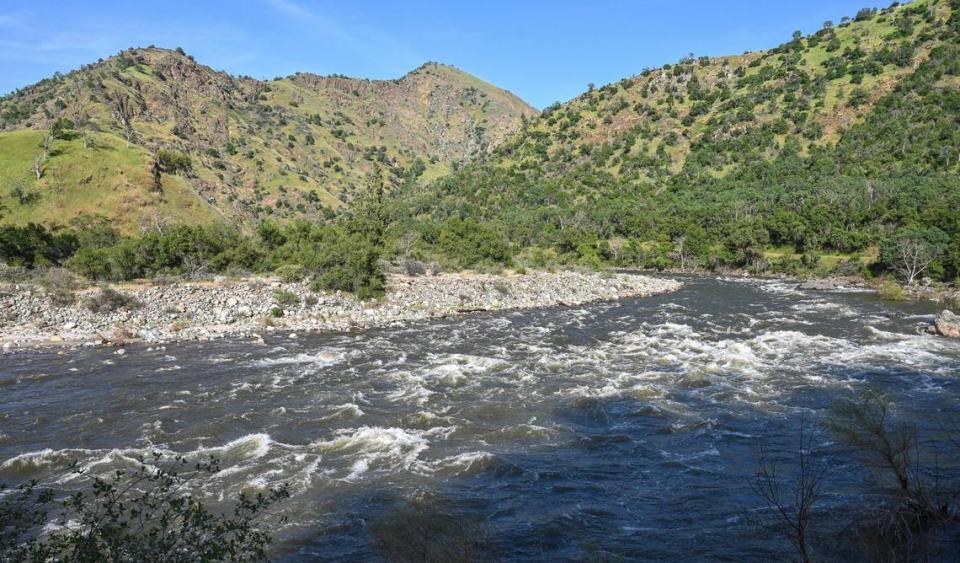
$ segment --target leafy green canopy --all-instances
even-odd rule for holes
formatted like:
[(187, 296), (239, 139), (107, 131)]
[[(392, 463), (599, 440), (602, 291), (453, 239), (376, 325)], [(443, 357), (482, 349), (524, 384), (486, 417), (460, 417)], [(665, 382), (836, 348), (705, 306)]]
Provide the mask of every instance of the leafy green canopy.
[[(792, 247), (797, 253), (869, 253), (872, 247), (888, 247), (905, 233), (935, 229), (945, 237), (929, 243), (935, 262), (926, 274), (949, 281), (960, 273), (960, 2), (950, 0), (876, 13), (851, 25), (878, 25), (883, 18), (896, 24), (887, 46), (869, 51), (836, 48), (826, 75), (803, 71), (798, 55), (817, 41), (831, 41), (832, 29), (791, 42), (765, 55), (741, 80), (737, 90), (691, 85), (686, 96), (713, 108), (698, 135), (691, 135), (683, 161), (669, 160), (669, 140), (653, 131), (630, 129), (608, 144), (582, 143), (575, 152), (563, 148), (578, 115), (589, 115), (592, 102), (617, 91), (614, 86), (584, 95), (583, 99), (547, 111), (538, 126), (533, 126), (486, 163), (473, 164), (425, 189), (407, 186), (394, 201), (394, 241), (414, 240), (414, 253), (445, 255), (464, 266), (487, 260), (509, 264), (509, 256), (524, 258), (531, 247), (546, 249), (568, 262), (630, 264), (663, 267), (681, 264), (765, 268), (764, 252), (772, 247)], [(850, 126), (839, 130), (836, 140), (820, 139), (809, 114), (838, 79), (848, 86), (904, 68), (908, 59), (913, 67)], [(480, 256), (469, 246), (452, 242), (492, 237), (491, 254)], [(841, 114), (855, 110), (864, 93), (848, 90), (848, 99), (833, 112)], [(645, 138), (663, 141), (653, 153), (629, 149)], [(878, 268), (897, 270), (892, 253), (882, 251)], [(775, 106), (779, 119), (759, 119), (752, 111)], [(949, 17), (940, 21), (932, 15), (948, 8)], [(686, 61), (686, 75), (699, 63)], [(399, 244), (393, 250), (402, 252), (412, 246)], [(776, 57), (780, 66), (762, 64)]]

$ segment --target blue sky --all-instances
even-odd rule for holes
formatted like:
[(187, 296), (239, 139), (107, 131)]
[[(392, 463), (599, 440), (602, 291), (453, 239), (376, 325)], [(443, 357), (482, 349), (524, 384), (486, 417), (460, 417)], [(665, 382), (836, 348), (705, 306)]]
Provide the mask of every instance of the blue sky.
[(788, 40), (793, 30), (814, 31), (826, 20), (853, 14), (872, 0), (675, 0), (491, 1), (361, 0), (334, 2), (315, 0), (143, 0), (136, 2), (102, 1), (0, 0), (0, 92), (8, 92), (60, 71), (65, 72), (130, 46), (181, 46), (201, 62), (221, 70), (263, 78), (303, 71), (371, 78), (397, 78), (428, 60), (452, 64), (513, 92), (538, 108), (577, 96), (591, 82), (599, 86), (688, 55), (720, 55), (767, 48)]

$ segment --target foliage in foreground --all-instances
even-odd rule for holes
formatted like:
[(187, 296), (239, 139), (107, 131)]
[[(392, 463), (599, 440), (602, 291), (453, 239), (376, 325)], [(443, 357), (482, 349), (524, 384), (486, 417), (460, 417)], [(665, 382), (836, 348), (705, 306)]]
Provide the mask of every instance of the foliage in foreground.
[[(925, 452), (915, 426), (896, 419), (894, 403), (871, 389), (836, 404), (825, 426), (831, 438), (857, 456), (859, 465), (873, 476), (872, 488), (859, 498), (860, 505), (826, 509), (821, 506), (826, 495), (825, 479), (832, 465), (817, 448), (822, 439), (801, 420), (800, 442), (788, 476), (761, 451), (753, 488), (766, 506), (768, 517), (753, 517), (754, 522), (788, 540), (802, 562), (814, 561), (833, 551), (836, 559), (864, 558), (871, 561), (926, 561), (942, 556), (944, 550), (956, 550), (943, 539), (960, 531), (960, 493), (946, 477), (937, 457)], [(845, 519), (848, 523), (835, 530), (825, 530), (824, 520), (832, 519), (832, 527)]]
[(149, 463), (141, 458), (139, 468), (131, 472), (117, 471), (106, 477), (92, 475), (76, 466), (73, 472), (87, 484), (84, 488), (62, 499), (57, 498), (59, 493), (34, 481), (8, 491), (0, 485), (0, 561), (46, 561), (55, 560), (84, 562), (121, 561), (137, 562), (249, 561), (266, 560), (271, 534), (263, 527), (263, 520), (270, 516), (269, 507), (290, 495), (285, 486), (251, 498), (242, 494), (230, 513), (222, 514), (209, 509), (201, 501), (184, 492), (188, 487), (220, 470), (216, 460), (192, 464), (179, 457), (164, 465), (158, 453)]

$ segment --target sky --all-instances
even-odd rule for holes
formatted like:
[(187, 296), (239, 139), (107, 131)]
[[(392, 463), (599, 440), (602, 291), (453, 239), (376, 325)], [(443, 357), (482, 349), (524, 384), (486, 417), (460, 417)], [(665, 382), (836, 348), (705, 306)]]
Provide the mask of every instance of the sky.
[(181, 47), (203, 64), (238, 75), (271, 78), (299, 71), (369, 78), (398, 78), (426, 61), (449, 63), (514, 93), (538, 109), (575, 97), (593, 83), (600, 86), (676, 60), (686, 55), (722, 55), (769, 48), (788, 40), (793, 31), (814, 32), (827, 20), (838, 21), (877, 0), (524, 0), (502, 1), (357, 0), (336, 2), (317, 0), (142, 0), (138, 1), (0, 0), (0, 94), (28, 85), (59, 71), (64, 73), (132, 46)]

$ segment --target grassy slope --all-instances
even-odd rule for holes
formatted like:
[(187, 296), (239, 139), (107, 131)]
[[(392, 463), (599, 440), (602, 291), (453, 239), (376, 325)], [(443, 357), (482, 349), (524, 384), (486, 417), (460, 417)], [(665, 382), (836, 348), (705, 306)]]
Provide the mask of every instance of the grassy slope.
[(182, 177), (164, 175), (162, 192), (155, 192), (148, 189), (154, 183), (148, 165), (150, 157), (142, 148), (127, 145), (123, 140), (106, 133), (91, 134), (92, 146), (86, 149), (83, 139), (55, 140), (50, 143), (50, 156), (45, 163), (42, 177), (38, 182), (33, 170), (35, 156), (42, 152), (41, 143), (44, 133), (39, 130), (0, 133), (0, 182), (6, 186), (19, 186), (27, 192), (39, 196), (37, 201), (24, 205), (6, 192), (0, 199), (4, 208), (4, 221), (14, 224), (37, 222), (44, 224), (66, 224), (74, 217), (101, 215), (114, 218), (115, 225), (124, 232), (131, 233), (137, 230), (141, 221), (156, 215), (165, 216), (175, 215), (180, 222), (191, 224), (212, 222), (220, 219), (219, 213), (195, 195)]
[[(58, 175), (50, 174), (31, 188), (43, 194), (39, 203), (27, 207), (8, 203), (7, 222), (66, 220), (94, 209), (128, 227), (137, 223), (140, 213), (157, 212), (176, 222), (208, 221), (221, 217), (245, 224), (268, 218), (320, 217), (325, 210), (338, 209), (368, 189), (375, 166), (382, 168), (387, 187), (402, 184), (416, 158), (427, 164), (421, 181), (447, 174), (454, 163), (477, 158), (517, 129), (521, 115), (533, 116), (536, 112), (516, 97), (449, 66), (428, 64), (398, 80), (377, 81), (298, 75), (266, 82), (219, 73), (173, 51), (151, 48), (130, 50), (65, 76), (47, 80), (0, 100), (0, 132), (12, 153), (0, 162), (0, 197), (4, 197), (31, 167), (43, 131), (60, 117), (74, 120), (80, 130), (96, 137), (100, 148), (83, 150), (78, 141), (58, 142), (63, 152), (45, 164)], [(194, 167), (189, 173), (166, 179), (163, 200), (151, 194), (152, 177), (149, 173), (157, 149), (174, 149), (190, 154)], [(122, 127), (114, 115), (114, 101), (127, 98), (133, 107), (134, 147), (125, 147)]]

